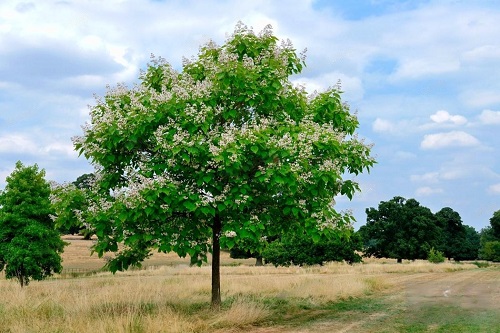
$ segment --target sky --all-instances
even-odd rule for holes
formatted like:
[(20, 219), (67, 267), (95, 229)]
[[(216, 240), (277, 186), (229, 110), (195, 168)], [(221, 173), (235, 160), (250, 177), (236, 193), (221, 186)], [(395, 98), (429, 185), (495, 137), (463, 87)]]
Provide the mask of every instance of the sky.
[(258, 32), (270, 23), (277, 38), (291, 40), (299, 53), (307, 47), (307, 66), (301, 74), (290, 78), (294, 83), (306, 85), (308, 91), (321, 90), (335, 85), (340, 79), (345, 101), (357, 112), (360, 124), (358, 135), (373, 146), (372, 152), (378, 162), (370, 172), (356, 177), (362, 191), (351, 200), (337, 198), (337, 209), (353, 209), (357, 228), (366, 222), (365, 209), (398, 196), (415, 199), (434, 212), (448, 206), (459, 213), (464, 223), (479, 230), (488, 225), (494, 211), (500, 210), (500, 26), (500, 1), (449, 0), (435, 1), (351, 0), (256, 0), (252, 1), (220, 0), (107, 0), (29, 1), (1, 0), (0, 5), (0, 189), (4, 188), (6, 178), (13, 170), (18, 159), (26, 165), (37, 164), (46, 171), (46, 178), (60, 183), (73, 181), (79, 176), (93, 171), (93, 166), (74, 151), (71, 137), (82, 134), (81, 126), (89, 120), (89, 107), (95, 103), (94, 95), (103, 96), (107, 86), (122, 83), (132, 86), (152, 54), (163, 57), (180, 71), (183, 57), (196, 56), (199, 46), (210, 40), (222, 45), (239, 20)]

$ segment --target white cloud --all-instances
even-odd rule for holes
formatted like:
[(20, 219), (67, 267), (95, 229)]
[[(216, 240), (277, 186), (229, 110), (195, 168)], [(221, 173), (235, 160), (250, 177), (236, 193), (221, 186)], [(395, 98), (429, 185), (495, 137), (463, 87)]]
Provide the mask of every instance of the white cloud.
[(376, 118), (372, 125), (372, 131), (379, 133), (387, 133), (399, 135), (409, 135), (409, 134), (419, 130), (419, 127), (417, 123), (418, 119), (407, 120), (393, 121), (385, 119), (380, 118)]
[(445, 74), (445, 73), (458, 71), (460, 67), (460, 63), (458, 60), (451, 57), (438, 59), (432, 57), (427, 59), (406, 59), (401, 62), (399, 67), (394, 75), (392, 75), (392, 79), (398, 80), (405, 79), (416, 79), (424, 76)]
[(77, 158), (78, 154), (75, 150), (71, 142), (68, 140), (70, 142), (66, 143), (55, 142), (48, 145), (42, 150), (45, 153), (52, 155), (54, 154), (59, 155), (64, 155), (67, 157), (73, 158)]
[(439, 188), (433, 188), (429, 187), (425, 186), (427, 187), (423, 187), (417, 188), (417, 190), (415, 192), (416, 196), (427, 196), (440, 193), (443, 193), (443, 189)]
[(320, 92), (326, 90), (327, 88), (335, 86), (340, 80), (341, 90), (344, 91), (342, 98), (347, 101), (357, 101), (363, 99), (364, 92), (361, 80), (357, 77), (351, 76), (338, 72), (332, 72), (324, 74), (312, 78), (302, 77), (293, 81), (294, 84), (304, 85), (306, 89), (309, 93), (316, 91)]
[(21, 134), (9, 134), (0, 137), (0, 153), (14, 153), (19, 154), (26, 153), (31, 154), (36, 153), (37, 147), (35, 143), (30, 139), (26, 136)]
[(489, 187), (488, 189), (490, 193), (496, 194), (500, 194), (500, 183), (496, 183), (498, 184), (494, 184), (490, 186)]
[(392, 132), (395, 130), (396, 126), (391, 122), (390, 121), (378, 118), (373, 122), (372, 127), (373, 131), (376, 132), (381, 133), (388, 132)]
[(485, 60), (497, 60), (500, 56), (500, 46), (496, 45), (481, 45), (476, 47), (471, 50), (464, 52), (462, 56), (462, 60), (471, 62), (476, 63), (484, 63)]
[(489, 89), (485, 89), (487, 88), (481, 89), (473, 88), (464, 90), (464, 92), (460, 94), (460, 98), (465, 105), (476, 108), (481, 107), (490, 107), (499, 103), (500, 103), (500, 95), (497, 90)]
[(482, 123), (490, 125), (496, 124), (500, 124), (500, 111), (484, 110), (483, 110), (479, 117), (479, 119)]
[(423, 182), (432, 183), (436, 183), (440, 180), (439, 179), (440, 174), (437, 172), (429, 172), (422, 175), (411, 175), (410, 178), (412, 182), (416, 182), (419, 183)]
[(467, 147), (476, 146), (480, 143), (478, 139), (471, 135), (465, 132), (461, 131), (452, 131), (443, 133), (431, 134), (425, 135), (423, 140), (421, 143), (421, 149), (437, 149), (456, 146), (461, 147)]
[(452, 115), (448, 112), (444, 110), (439, 110), (434, 114), (430, 116), (431, 120), (438, 124), (451, 123), (455, 125), (462, 125), (466, 123), (467, 123), (467, 119), (464, 117), (460, 115)]

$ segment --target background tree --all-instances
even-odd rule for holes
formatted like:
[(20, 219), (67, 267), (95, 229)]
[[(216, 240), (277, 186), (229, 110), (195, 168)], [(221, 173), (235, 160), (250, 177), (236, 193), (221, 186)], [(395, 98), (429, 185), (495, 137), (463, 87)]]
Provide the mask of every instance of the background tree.
[(248, 240), (244, 241), (240, 241), (237, 246), (233, 246), (230, 250), (230, 257), (236, 259), (244, 259), (255, 258), (256, 260), (255, 266), (264, 266), (262, 252), (269, 244), (277, 240), (278, 240), (279, 236), (275, 236), (273, 237), (263, 237), (259, 240), (257, 244)]
[(50, 217), (51, 212), (50, 195), (50, 185), (46, 182), (44, 170), (39, 170), (37, 165), (24, 167), (21, 162), (17, 162), (15, 169), (6, 180), (6, 187), (0, 194), (0, 271), (5, 270), (6, 278), (16, 278), (22, 287), (29, 284), (30, 280), (41, 280), (55, 273), (59, 273), (62, 269), (60, 256), (65, 244), (61, 239)]
[(490, 225), (492, 230), (492, 234), (493, 236), (496, 240), (500, 240), (500, 210), (494, 212), (492, 217), (490, 219)]
[(436, 218), (428, 208), (420, 205), (415, 199), (407, 199), (398, 196), (386, 202), (380, 202), (378, 209), (370, 208), (366, 210), (367, 216), (367, 223), (361, 227), (359, 231), (363, 240), (364, 252), (364, 256), (373, 256), (379, 258), (395, 258), (400, 262), (404, 259), (426, 259), (431, 248), (438, 248), (441, 230), (436, 223)]
[(92, 173), (87, 173), (77, 177), (77, 178), (73, 183), (77, 188), (82, 189), (89, 190), (92, 186), (92, 185), (95, 181), (95, 175)]
[(279, 42), (268, 26), (258, 35), (240, 23), (224, 45), (219, 46), (212, 42), (202, 46), (197, 57), (184, 61), (182, 71), (176, 71), (162, 58), (154, 58), (140, 77), (140, 83), (131, 89), (121, 85), (111, 89), (90, 111), (91, 121), (86, 127), (83, 136), (75, 138), (76, 149), (96, 165), (96, 190), (100, 201), (88, 209), (94, 214), (90, 221), (98, 239), (94, 249), (100, 255), (107, 251), (118, 251), (118, 243), (123, 243), (123, 248), (109, 264), (111, 271), (124, 269), (145, 259), (153, 249), (163, 252), (175, 252), (181, 256), (189, 255), (193, 263), (201, 264), (212, 252), (212, 306), (217, 309), (220, 304), (220, 246), (230, 248), (247, 239), (255, 243), (264, 236), (278, 235), (290, 230), (306, 233), (315, 240), (323, 234), (334, 233), (351, 224), (352, 216), (334, 211), (332, 200), (336, 194), (352, 197), (359, 188), (355, 182), (342, 177), (363, 172), (374, 164), (369, 147), (354, 136), (358, 121), (341, 98), (338, 87), (308, 97), (303, 88), (292, 85), (289, 76), (301, 72), (305, 60), (296, 53), (290, 41)]
[(354, 233), (351, 235), (343, 235), (329, 239), (325, 239), (315, 242), (306, 233), (292, 233), (287, 234), (279, 239), (270, 243), (262, 252), (262, 256), (266, 263), (270, 263), (276, 266), (305, 265), (322, 265), (327, 262), (338, 261), (345, 261), (351, 264), (357, 262), (361, 262), (361, 257), (357, 252), (362, 251), (362, 240), (358, 233)]
[(479, 256), (481, 259), (495, 261), (500, 261), (500, 235), (499, 231), (500, 223), (500, 211), (496, 211), (490, 219), (490, 226), (487, 227), (481, 230), (480, 237), (480, 251)]
[(441, 237), (437, 249), (443, 252), (444, 256), (449, 259), (454, 258), (460, 261), (459, 254), (466, 241), (466, 230), (463, 224), (459, 213), (448, 207), (446, 207), (434, 214), (438, 225), (441, 229)]
[(90, 239), (94, 232), (88, 226), (86, 220), (87, 220), (88, 210), (91, 193), (90, 189), (95, 177), (93, 174), (85, 174), (80, 176), (73, 182), (53, 186), (52, 191), (51, 200), (55, 214), (55, 220), (58, 231), (64, 234), (82, 234), (85, 239)]
[(473, 260), (478, 259), (479, 255), (480, 243), (480, 236), (478, 232), (472, 227), (464, 224), (465, 232), (465, 238), (463, 242), (458, 245), (454, 258), (454, 259), (459, 261), (464, 260)]

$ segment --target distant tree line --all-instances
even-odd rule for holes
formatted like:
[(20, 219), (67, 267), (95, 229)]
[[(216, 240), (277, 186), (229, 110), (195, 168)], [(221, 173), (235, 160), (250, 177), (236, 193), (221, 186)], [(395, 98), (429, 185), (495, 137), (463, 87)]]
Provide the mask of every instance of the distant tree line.
[(256, 265), (262, 264), (262, 261), (276, 265), (304, 265), (323, 264), (330, 261), (345, 261), (349, 263), (361, 262), (361, 252), (365, 257), (394, 258), (399, 262), (403, 260), (430, 259), (435, 262), (437, 258), (459, 261), (480, 259), (492, 261), (500, 261), (500, 211), (495, 212), (490, 221), (491, 225), (478, 232), (472, 227), (464, 224), (458, 212), (449, 207), (445, 207), (435, 213), (415, 200), (397, 196), (388, 201), (382, 201), (377, 208), (366, 208), (367, 222), (359, 230), (337, 238), (313, 240), (305, 235), (292, 233), (268, 240), (262, 251), (253, 251), (247, 248), (233, 247), (230, 252), (232, 258), (257, 258)]
[(500, 261), (500, 211), (495, 212), (490, 222), (491, 226), (484, 229), (479, 233), (472, 226), (464, 225), (458, 212), (448, 207), (443, 208), (434, 214), (430, 209), (421, 205), (416, 199), (407, 199), (397, 196), (390, 200), (380, 202), (378, 208), (366, 208), (367, 220), (365, 225), (360, 228), (359, 232), (363, 241), (363, 252), (365, 256), (371, 256), (379, 258), (395, 258), (400, 262), (404, 259), (414, 260), (419, 259), (427, 259), (430, 251), (440, 251), (446, 258), (458, 261), (481, 259), (496, 261)]

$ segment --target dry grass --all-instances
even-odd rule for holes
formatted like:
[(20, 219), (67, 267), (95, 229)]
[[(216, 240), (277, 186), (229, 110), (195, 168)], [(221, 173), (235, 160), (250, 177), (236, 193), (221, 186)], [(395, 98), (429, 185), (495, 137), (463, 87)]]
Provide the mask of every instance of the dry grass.
[[(208, 306), (210, 295), (210, 267), (189, 267), (186, 260), (170, 255), (154, 255), (149, 261), (151, 268), (144, 270), (136, 270), (116, 274), (100, 273), (88, 277), (68, 278), (57, 277), (43, 282), (33, 282), (27, 287), (22, 289), (13, 281), (0, 280), (0, 332), (167, 332), (188, 332), (243, 331), (274, 316), (277, 310), (272, 304), (286, 304), (305, 303), (314, 306), (379, 292), (390, 287), (400, 279), (415, 273), (446, 272), (474, 268), (475, 265), (446, 263), (437, 265), (421, 261), (402, 264), (373, 262), (351, 266), (343, 263), (334, 263), (323, 266), (275, 268), (271, 266), (258, 267), (250, 266), (254, 260), (232, 260), (225, 254), (221, 271), (223, 308), (220, 312), (212, 312)], [(102, 259), (88, 256), (91, 242), (78, 239), (70, 240), (71, 244), (64, 254), (64, 267), (98, 269), (104, 264)]]

